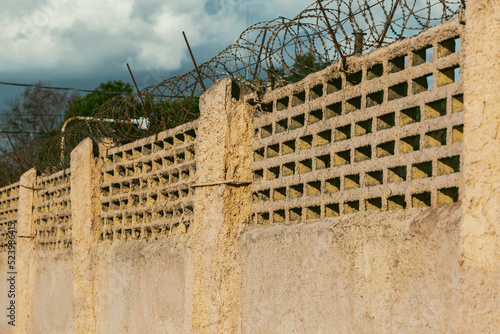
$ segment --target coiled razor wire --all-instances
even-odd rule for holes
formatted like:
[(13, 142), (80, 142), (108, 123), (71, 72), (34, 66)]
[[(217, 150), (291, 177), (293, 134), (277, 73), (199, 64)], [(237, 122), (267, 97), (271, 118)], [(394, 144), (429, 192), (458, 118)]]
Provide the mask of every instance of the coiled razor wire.
[(273, 20), (256, 23), (245, 30), (234, 43), (226, 48), (210, 60), (183, 75), (169, 78), (156, 85), (147, 87), (138, 93), (118, 96), (100, 106), (95, 112), (96, 119), (111, 118), (122, 120), (146, 118), (150, 127), (146, 129), (123, 123), (77, 122), (69, 126), (65, 134), (66, 152), (61, 160), (61, 134), (50, 138), (40, 138), (13, 153), (0, 157), (0, 175), (8, 175), (0, 181), (0, 185), (16, 182), (21, 174), (33, 166), (44, 173), (51, 173), (69, 166), (69, 153), (83, 138), (90, 137), (99, 142), (104, 138), (119, 145), (139, 139), (196, 119), (199, 114), (199, 97), (203, 92), (203, 87), (209, 87), (222, 77), (229, 77), (242, 82), (259, 91), (270, 89), (300, 80), (309, 73), (314, 72), (353, 54), (355, 43), (354, 31), (363, 31), (362, 53), (365, 53), (398, 40), (415, 35), (432, 26), (456, 17), (465, 6), (465, 0), (331, 0), (314, 2), (292, 19), (280, 17)]

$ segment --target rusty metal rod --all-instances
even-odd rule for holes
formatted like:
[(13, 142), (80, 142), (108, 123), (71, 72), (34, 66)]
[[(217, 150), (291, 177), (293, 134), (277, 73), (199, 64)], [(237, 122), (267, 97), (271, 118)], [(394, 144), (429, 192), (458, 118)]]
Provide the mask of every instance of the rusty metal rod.
[(260, 60), (263, 48), (264, 45), (267, 32), (267, 28), (265, 28), (264, 33), (262, 40), (262, 41), (259, 52), (256, 65), (255, 72), (253, 77), (254, 81), (257, 75), (258, 71), (258, 69), (260, 64)]
[(382, 44), (389, 27), (391, 23), (396, 10), (400, 2), (400, 0), (396, 0), (396, 2), (390, 13), (388, 20), (387, 20), (385, 25), (380, 39), (378, 43), (377, 47), (380, 47)]
[(134, 77), (130, 68), (129, 64), (128, 63), (126, 64), (129, 72), (131, 76), (137, 91), (143, 107), (143, 110), (145, 107), (144, 102), (142, 98), (142, 96)]
[(198, 79), (204, 91), (206, 91), (206, 88), (202, 80), (201, 74), (199, 69), (197, 65), (194, 57), (190, 47), (189, 43), (185, 34), (184, 31), (182, 33), (186, 43), (191, 57), (198, 75)]
[(326, 22), (328, 28), (332, 38), (335, 47), (341, 58), (345, 58), (341, 50), (340, 45), (337, 40), (334, 33), (332, 28), (330, 24), (323, 6), (322, 7), (321, 0), (317, 0), (317, 2), (319, 5), (320, 9), (322, 12)]

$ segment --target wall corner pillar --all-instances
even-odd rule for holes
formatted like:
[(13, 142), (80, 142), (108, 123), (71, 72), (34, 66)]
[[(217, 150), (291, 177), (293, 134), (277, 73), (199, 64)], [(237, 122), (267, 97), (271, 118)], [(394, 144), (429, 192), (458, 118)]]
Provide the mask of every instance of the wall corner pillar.
[(250, 188), (252, 157), (253, 130), (252, 107), (240, 100), (240, 87), (229, 78), (220, 80), (202, 95), (200, 101), (200, 118), (197, 138), (196, 157), (197, 168), (194, 212), (195, 220), (190, 239), (191, 261), (193, 276), (191, 321), (193, 333), (241, 333), (241, 273), (238, 240), (239, 233), (251, 214), (251, 193)]
[(73, 306), (74, 320), (74, 333), (97, 333), (97, 292), (96, 288), (97, 246), (102, 230), (100, 219), (100, 169), (94, 153), (95, 149), (93, 141), (87, 138), (78, 145), (71, 153), (71, 202), (73, 249), (73, 271), (74, 279), (73, 284), (74, 302)]
[(34, 240), (35, 231), (33, 213), (35, 190), (37, 173), (35, 169), (31, 169), (23, 174), (20, 179), (18, 217), (17, 230), (17, 272), (18, 278), (16, 302), (17, 306), (17, 320), (13, 333), (33, 333), (33, 303), (35, 278), (34, 255)]
[(464, 171), (465, 185), (462, 198), (463, 216), (460, 239), (460, 290), (461, 294), (460, 313), (460, 333), (494, 333), (500, 328), (500, 147), (500, 46), (496, 39), (500, 34), (500, 2), (491, 0), (482, 1), (470, 0), (467, 4), (465, 34), (465, 68), (463, 73), (464, 89)]

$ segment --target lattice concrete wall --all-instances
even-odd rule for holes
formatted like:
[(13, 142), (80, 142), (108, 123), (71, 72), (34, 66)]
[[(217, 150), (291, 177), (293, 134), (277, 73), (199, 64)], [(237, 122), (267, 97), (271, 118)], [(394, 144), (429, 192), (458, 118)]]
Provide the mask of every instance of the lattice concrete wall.
[(0, 252), (6, 252), (8, 249), (8, 239), (9, 241), (8, 230), (11, 228), (16, 228), (17, 220), (18, 216), (19, 196), (19, 183), (16, 183), (0, 189)]
[(35, 193), (34, 225), (36, 233), (35, 238), (35, 248), (47, 250), (62, 249), (72, 249), (72, 243), (71, 203), (71, 195), (70, 182), (71, 172), (69, 168), (48, 176), (42, 177), (38, 180)]
[(260, 109), (263, 114), (255, 119), (253, 206), (253, 223), (260, 223), (311, 220), (368, 210), (387, 210), (426, 206), (455, 202), (459, 199), (462, 180), (463, 89), (459, 73), (465, 57), (460, 50), (463, 39), (463, 27), (456, 21), (451, 21), (367, 55), (348, 58), (346, 70), (342, 71), (328, 69), (310, 76), (301, 82), (266, 94)]
[(103, 160), (102, 175), (103, 179), (102, 188), (102, 221), (104, 228), (103, 239), (108, 240), (125, 239), (156, 238), (174, 233), (185, 233), (193, 219), (193, 186), (196, 167), (194, 142), (196, 138), (197, 122), (195, 121), (127, 145), (102, 152), (101, 156)]

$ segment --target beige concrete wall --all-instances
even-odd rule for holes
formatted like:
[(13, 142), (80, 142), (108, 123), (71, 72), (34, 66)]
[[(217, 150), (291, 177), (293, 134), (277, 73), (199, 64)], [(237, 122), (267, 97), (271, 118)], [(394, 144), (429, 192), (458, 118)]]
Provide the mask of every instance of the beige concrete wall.
[(96, 273), (96, 283), (98, 292), (97, 309), (97, 323), (100, 333), (190, 333), (183, 328), (187, 326), (184, 315), (186, 271), (186, 235), (151, 241), (105, 242), (99, 245), (98, 256), (98, 267)]
[(37, 279), (35, 281), (33, 301), (33, 329), (34, 333), (59, 334), (73, 333), (73, 256), (70, 250), (62, 251), (40, 251), (36, 252), (34, 261), (36, 264), (35, 274)]
[(243, 235), (240, 241), (243, 277), (242, 294), (243, 333), (457, 333), (459, 294), (458, 284), (459, 230), (461, 218), (460, 203), (451, 205), (406, 211), (363, 213), (346, 216), (326, 222), (252, 229)]

